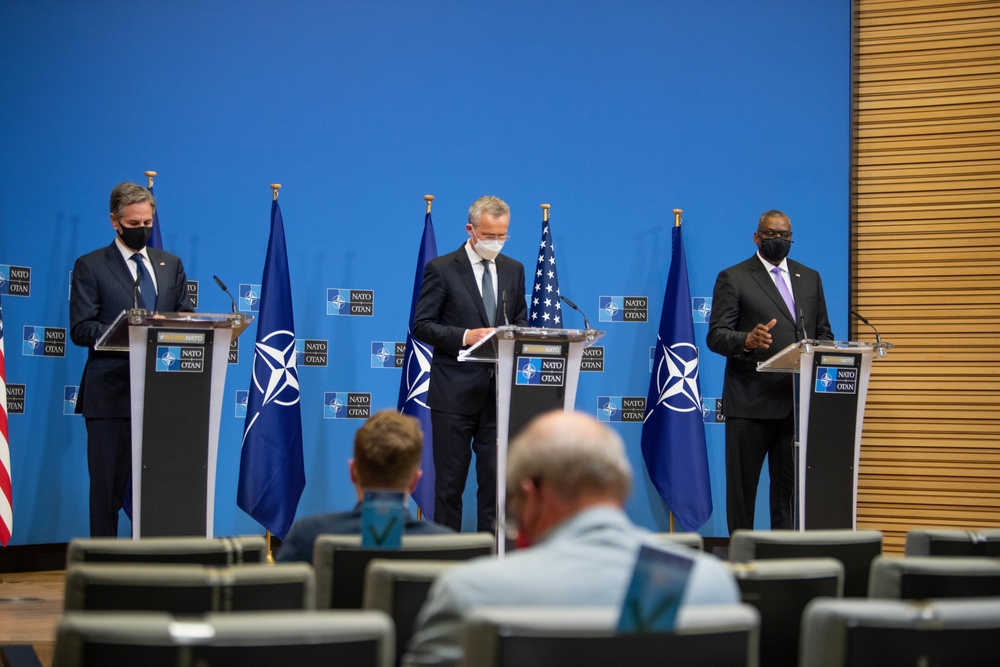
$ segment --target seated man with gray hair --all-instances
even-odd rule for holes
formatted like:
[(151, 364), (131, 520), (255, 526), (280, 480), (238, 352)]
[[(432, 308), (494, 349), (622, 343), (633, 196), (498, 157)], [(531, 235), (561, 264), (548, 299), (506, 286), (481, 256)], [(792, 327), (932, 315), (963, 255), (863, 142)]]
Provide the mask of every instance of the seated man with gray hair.
[(462, 659), (462, 624), (471, 609), (481, 606), (599, 606), (620, 608), (625, 598), (640, 546), (647, 544), (694, 561), (680, 605), (735, 604), (741, 599), (734, 577), (721, 561), (713, 556), (682, 547), (663, 546), (647, 531), (632, 524), (622, 509), (631, 490), (632, 476), (620, 435), (592, 417), (581, 413), (552, 412), (534, 419), (509, 447), (507, 491), (508, 516), (516, 521), (521, 537), (532, 546), (510, 553), (503, 561), (485, 557), (457, 566), (434, 583), (417, 620), (404, 665), (459, 665)]

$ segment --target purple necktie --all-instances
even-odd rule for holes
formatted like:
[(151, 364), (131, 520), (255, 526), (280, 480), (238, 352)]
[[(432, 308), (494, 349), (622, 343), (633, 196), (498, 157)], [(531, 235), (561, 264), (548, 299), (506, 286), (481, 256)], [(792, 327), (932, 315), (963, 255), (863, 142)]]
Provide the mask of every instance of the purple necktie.
[(770, 272), (774, 274), (776, 285), (791, 315), (794, 322), (796, 319), (796, 314), (793, 296), (792, 295), (781, 273), (780, 267), (776, 266)]

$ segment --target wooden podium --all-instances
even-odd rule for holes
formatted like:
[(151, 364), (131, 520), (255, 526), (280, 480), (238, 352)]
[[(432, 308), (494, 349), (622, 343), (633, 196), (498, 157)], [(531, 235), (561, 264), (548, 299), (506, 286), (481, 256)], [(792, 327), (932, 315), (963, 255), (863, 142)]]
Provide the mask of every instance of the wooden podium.
[(795, 373), (795, 503), (793, 524), (797, 530), (815, 529), (856, 529), (858, 472), (864, 411), (872, 360), (884, 358), (892, 343), (874, 343), (804, 340), (788, 346), (767, 360), (758, 363), (758, 371)]
[(221, 412), (230, 342), (244, 331), (253, 318), (240, 314), (151, 313), (141, 309), (124, 310), (94, 347), (99, 350), (129, 352), (131, 392), (133, 538), (160, 536), (213, 536), (216, 465)]
[(496, 363), (497, 413), (497, 499), (498, 555), (503, 556), (504, 544), (507, 449), (509, 441), (535, 416), (555, 409), (574, 410), (583, 350), (604, 336), (604, 332), (595, 330), (533, 328), (509, 325), (496, 328), (492, 334), (465, 350), (459, 351), (458, 360), (465, 362)]

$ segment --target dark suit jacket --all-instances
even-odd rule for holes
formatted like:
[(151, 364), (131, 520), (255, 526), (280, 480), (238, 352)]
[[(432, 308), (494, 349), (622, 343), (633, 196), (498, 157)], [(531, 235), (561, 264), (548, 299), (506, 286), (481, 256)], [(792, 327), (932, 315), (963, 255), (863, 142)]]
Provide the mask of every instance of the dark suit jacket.
[[(294, 523), (280, 549), (276, 558), (277, 562), (290, 562), (299, 561), (311, 563), (313, 559), (313, 552), (316, 539), (321, 534), (361, 535), (362, 511), (360, 502), (352, 511), (317, 515), (300, 519)], [(420, 521), (407, 517), (403, 534), (412, 535), (441, 534), (451, 534), (455, 532), (447, 527), (425, 521)]]
[[(88, 356), (77, 398), (77, 412), (89, 418), (130, 418), (130, 386), (128, 353), (100, 352), (92, 348), (121, 311), (134, 307), (134, 281), (126, 262), (113, 241), (109, 246), (92, 252), (77, 259), (73, 271), (70, 299), (70, 337), (75, 344), (88, 347)], [(147, 248), (147, 254), (154, 269), (157, 287), (157, 310), (161, 312), (193, 311), (188, 297), (186, 276), (180, 258), (161, 250)]]
[[(801, 311), (802, 323), (796, 324), (772, 279), (758, 257), (754, 256), (721, 272), (715, 284), (707, 343), (710, 350), (727, 357), (723, 393), (723, 411), (726, 417), (772, 419), (779, 419), (789, 415), (793, 407), (793, 394), (791, 373), (761, 373), (756, 370), (757, 362), (765, 360), (801, 338), (804, 326), (805, 338), (832, 340), (833, 335), (828, 319), (821, 279), (817, 272), (795, 261), (787, 260), (796, 308)], [(777, 318), (777, 323), (771, 330), (772, 342), (768, 349), (757, 348), (744, 353), (745, 336), (759, 323), (765, 323)]]
[[(489, 380), (493, 371), (493, 364), (457, 361), (457, 354), (461, 347), (465, 330), (489, 326), (485, 307), (464, 245), (457, 250), (427, 263), (414, 315), (412, 336), (434, 347), (428, 401), (432, 409), (467, 415), (481, 413), (488, 401), (496, 400), (489, 390)], [(528, 326), (523, 264), (500, 254), (496, 259), (497, 281), (498, 286), (496, 324)], [(506, 319), (503, 313), (506, 301)]]

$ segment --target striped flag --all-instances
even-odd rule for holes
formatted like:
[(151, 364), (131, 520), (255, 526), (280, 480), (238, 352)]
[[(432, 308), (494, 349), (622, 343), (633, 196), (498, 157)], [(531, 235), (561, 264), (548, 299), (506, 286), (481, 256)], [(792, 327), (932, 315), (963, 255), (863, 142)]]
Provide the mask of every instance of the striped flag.
[(550, 232), (550, 225), (546, 215), (543, 215), (541, 240), (533, 287), (529, 317), (529, 324), (534, 327), (549, 328), (562, 328), (561, 304), (554, 249)]
[(430, 370), (433, 353), (433, 347), (412, 337), (413, 319), (418, 297), (422, 286), (422, 280), (426, 263), (437, 257), (436, 240), (429, 210), (425, 216), (425, 223), (418, 254), (408, 326), (404, 359), (397, 406), (399, 412), (419, 419), (424, 436), (421, 465), (423, 474), (412, 495), (423, 516), (433, 521), (435, 476), (430, 409), (425, 402), (430, 381)]
[(290, 281), (282, 218), (278, 202), (274, 198), (271, 213), (271, 227), (261, 287), (258, 324), (238, 482), (237, 505), (282, 541), (292, 525), (305, 482), (300, 397)]
[(684, 530), (695, 531), (707, 521), (713, 510), (699, 380), (699, 355), (694, 340), (693, 316), (681, 227), (673, 227), (671, 262), (665, 292), (641, 439), (641, 448), (648, 474), (655, 487)]
[(12, 490), (12, 478), (10, 458), (6, 385), (6, 379), (2, 308), (2, 302), (0, 302), (0, 545), (6, 547), (11, 537), (13, 530)]

